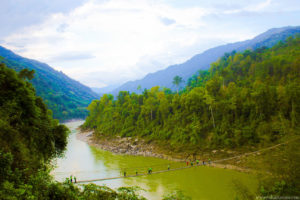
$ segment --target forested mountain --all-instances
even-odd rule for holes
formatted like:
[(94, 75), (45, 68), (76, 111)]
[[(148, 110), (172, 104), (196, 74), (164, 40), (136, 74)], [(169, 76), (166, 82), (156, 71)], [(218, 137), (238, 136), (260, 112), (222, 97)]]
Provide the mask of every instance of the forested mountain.
[(152, 87), (157, 85), (161, 87), (165, 87), (175, 89), (175, 87), (172, 81), (174, 77), (178, 75), (178, 76), (182, 77), (184, 81), (187, 81), (189, 77), (190, 77), (199, 70), (204, 70), (208, 69), (211, 63), (215, 61), (220, 57), (224, 55), (224, 53), (234, 51), (240, 52), (249, 49), (255, 50), (257, 48), (265, 46), (267, 47), (271, 47), (279, 41), (283, 41), (288, 37), (297, 33), (300, 33), (300, 27), (299, 26), (295, 27), (289, 27), (277, 28), (271, 29), (265, 32), (250, 40), (228, 44), (209, 49), (200, 54), (194, 56), (190, 59), (182, 64), (174, 65), (170, 66), (165, 69), (146, 75), (143, 79), (134, 81), (130, 81), (124, 84), (118, 88), (110, 92), (115, 95), (120, 91), (140, 92), (137, 89), (140, 84), (142, 91), (144, 88), (149, 89)]
[(5, 63), (8, 67), (13, 69), (17, 71), (24, 69), (34, 70), (35, 72), (34, 77), (31, 81), (35, 88), (38, 96), (42, 97), (48, 106), (48, 108), (52, 110), (54, 118), (62, 120), (74, 118), (84, 118), (87, 114), (86, 106), (94, 99), (98, 98), (98, 95), (86, 86), (70, 78), (63, 73), (55, 70), (48, 65), (44, 63), (39, 62), (35, 60), (28, 59), (15, 54), (11, 51), (0, 46), (0, 63)]
[(182, 145), (196, 148), (233, 148), (243, 146), (254, 146), (272, 143), (282, 138), (299, 133), (300, 116), (300, 36), (294, 39), (290, 37), (285, 43), (280, 42), (271, 48), (258, 48), (254, 51), (248, 50), (241, 53), (235, 53), (227, 54), (212, 64), (209, 70), (200, 74), (195, 80), (190, 81), (188, 86), (182, 91), (178, 93), (172, 93), (168, 90), (161, 90), (159, 86), (146, 90), (140, 95), (123, 91), (119, 93), (116, 100), (110, 95), (105, 95), (99, 100), (94, 100), (88, 107), (90, 112), (82, 128), (94, 128), (96, 136), (113, 136), (117, 135), (126, 136), (135, 136), (157, 141), (165, 141), (171, 146), (178, 148)]
[(28, 80), (33, 78), (32, 73), (28, 73), (28, 70), (23, 70), (18, 74), (12, 69), (7, 68), (4, 63), (0, 63), (0, 200), (7, 200), (30, 199), (35, 200), (39, 199), (52, 200), (57, 199), (74, 200), (113, 199), (145, 199), (138, 196), (132, 188), (121, 188), (116, 191), (104, 186), (99, 186), (92, 184), (85, 185), (80, 188), (67, 181), (60, 183), (56, 181), (48, 174), (51, 167), (51, 159), (62, 155), (66, 147), (67, 141), (68, 129), (63, 125), (59, 125), (58, 120), (54, 120), (41, 97), (35, 96), (35, 90)]

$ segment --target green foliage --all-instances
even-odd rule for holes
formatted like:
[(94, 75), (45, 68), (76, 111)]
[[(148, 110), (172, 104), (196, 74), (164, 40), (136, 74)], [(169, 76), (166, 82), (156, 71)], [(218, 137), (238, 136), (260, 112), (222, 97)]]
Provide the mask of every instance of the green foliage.
[[(33, 85), (38, 96), (42, 97), (49, 109), (51, 109), (53, 113), (53, 117), (60, 120), (64, 120), (76, 118), (84, 118), (87, 116), (87, 112), (86, 108), (90, 102), (94, 99), (99, 97), (89, 89), (78, 82), (71, 79), (61, 72), (56, 71), (49, 67), (48, 65), (14, 55), (12, 56), (6, 56), (9, 58), (0, 57), (0, 63), (6, 64), (6, 66), (19, 72), (18, 76), (23, 79), (28, 79)], [(33, 76), (35, 72), (35, 77)]]
[(109, 188), (105, 186), (99, 186), (94, 184), (90, 184), (82, 185), (82, 189), (78, 187), (72, 183), (67, 182), (61, 183), (55, 182), (46, 171), (40, 171), (30, 176), (26, 179), (26, 183), (22, 182), (16, 188), (16, 183), (5, 181), (1, 186), (0, 195), (0, 199), (6, 200), (19, 199), (29, 199), (36, 200), (40, 199), (51, 200), (59, 200), (63, 199), (68, 200), (92, 200), (96, 199), (111, 200), (143, 200), (146, 199), (137, 194), (138, 189), (134, 188), (125, 188), (127, 187), (120, 188), (116, 191)]
[(178, 94), (178, 89), (181, 83), (183, 82), (182, 77), (178, 76), (175, 76), (172, 83), (177, 87), (177, 92)]
[(163, 197), (163, 200), (191, 200), (191, 198), (183, 194), (183, 192), (179, 190), (176, 190), (172, 192), (173, 193), (168, 194)]
[(67, 143), (67, 128), (63, 125), (59, 125), (57, 120), (52, 119), (45, 105), (40, 97), (35, 96), (35, 91), (32, 86), (26, 79), (31, 79), (33, 75), (33, 71), (24, 70), (17, 74), (14, 70), (7, 68), (4, 64), (0, 64), (0, 148), (0, 155), (1, 159), (0, 166), (0, 179), (1, 199), (7, 199), (6, 197), (17, 195), (22, 196), (33, 186), (27, 182), (33, 174), (36, 174), (38, 169), (44, 169), (53, 157), (62, 155)]
[(187, 85), (185, 89), (186, 90), (191, 90), (192, 88), (197, 87), (204, 86), (207, 80), (208, 81), (210, 77), (210, 75), (209, 71), (200, 70), (199, 72), (198, 70), (198, 73), (193, 75), (193, 76), (188, 79)]
[(18, 75), (14, 70), (7, 68), (4, 64), (0, 64), (0, 199), (7, 200), (32, 199), (59, 200), (63, 199), (67, 200), (100, 199), (138, 200), (145, 198), (138, 196), (136, 188), (120, 188), (117, 192), (106, 187), (94, 185), (95, 184), (84, 185), (82, 189), (71, 183), (66, 182), (62, 183), (55, 182), (49, 174), (49, 166), (52, 158), (62, 155), (66, 147), (68, 130), (64, 125), (60, 125), (57, 120), (52, 119), (51, 113), (46, 107), (41, 98), (35, 95), (35, 91), (32, 86), (26, 79), (31, 79), (34, 71), (22, 70)]
[(300, 103), (299, 99), (300, 93), (300, 38), (289, 39), (286, 43), (279, 43), (270, 49), (260, 48), (254, 51), (248, 50), (242, 53), (231, 52), (212, 64), (209, 71), (200, 71), (199, 74), (189, 79), (187, 87), (178, 94), (171, 93), (161, 89), (157, 86), (149, 90), (144, 90), (143, 94), (120, 92), (115, 101), (111, 95), (105, 95), (99, 100), (94, 101), (88, 106), (89, 114), (83, 127), (95, 129), (95, 135), (117, 136), (115, 135), (144, 137), (149, 140), (162, 141), (167, 141), (170, 146), (176, 147), (184, 145), (195, 149), (202, 148), (233, 148), (248, 145), (263, 145), (274, 143), (282, 138), (291, 136), (299, 131), (300, 115)]
[(36, 96), (35, 95), (35, 91), (31, 84), (25, 80), (21, 79), (21, 75), (17, 75), (14, 70), (7, 68), (4, 64), (0, 64), (0, 147), (6, 152), (11, 152), (14, 156), (14, 161), (13, 165), (21, 166), (21, 164), (36, 167), (40, 167), (40, 162), (47, 161), (56, 156), (61, 154), (66, 145), (67, 128), (63, 125), (59, 125), (57, 120), (53, 120), (41, 98)]
[(23, 79), (27, 78), (28, 80), (32, 80), (34, 77), (34, 72), (36, 71), (33, 70), (29, 71), (28, 69), (23, 69), (19, 72), (18, 76)]
[(281, 150), (277, 156), (272, 156), (265, 158), (264, 162), (263, 162), (267, 170), (273, 174), (266, 176), (262, 176), (260, 183), (261, 184), (259, 192), (261, 196), (267, 197), (276, 196), (300, 196), (300, 139), (293, 141), (289, 143), (283, 148)]

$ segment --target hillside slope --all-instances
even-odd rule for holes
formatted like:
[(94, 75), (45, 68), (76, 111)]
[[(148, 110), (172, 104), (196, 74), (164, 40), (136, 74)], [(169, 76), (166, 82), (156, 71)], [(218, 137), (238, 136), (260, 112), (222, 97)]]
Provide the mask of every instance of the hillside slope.
[(116, 89), (111, 92), (114, 95), (118, 94), (119, 91), (123, 91), (138, 92), (137, 89), (140, 84), (142, 89), (149, 89), (155, 86), (165, 87), (175, 89), (174, 85), (172, 83), (174, 77), (178, 75), (182, 77), (185, 81), (199, 70), (207, 70), (212, 62), (216, 61), (220, 57), (224, 55), (227, 52), (235, 51), (240, 52), (245, 50), (250, 49), (254, 50), (260, 47), (266, 46), (267, 47), (271, 47), (279, 41), (283, 41), (288, 37), (297, 33), (300, 33), (300, 26), (295, 27), (287, 27), (277, 28), (271, 29), (261, 34), (250, 40), (228, 44), (209, 49), (200, 54), (194, 56), (190, 59), (182, 64), (174, 65), (170, 66), (165, 69), (146, 75), (143, 79), (134, 81), (130, 81), (122, 85)]
[(85, 108), (92, 100), (98, 98), (98, 95), (95, 93), (88, 87), (75, 80), (72, 79), (63, 73), (55, 70), (48, 65), (35, 60), (25, 58), (20, 56), (5, 48), (0, 46), (0, 63), (5, 63), (8, 67), (13, 69), (17, 71), (27, 68), (31, 70), (35, 70), (34, 78), (31, 81), (35, 88), (38, 96), (40, 96), (43, 98), (49, 109), (53, 110), (53, 117), (62, 120), (70, 119), (75, 118), (82, 118), (86, 116), (87, 112)]
[(145, 91), (140, 95), (122, 91), (115, 101), (111, 95), (105, 95), (99, 100), (93, 101), (88, 108), (90, 112), (82, 128), (94, 129), (95, 136), (116, 136), (141, 137), (164, 144), (168, 143), (168, 148), (172, 147), (176, 150), (186, 150), (190, 148), (194, 150), (210, 148), (231, 148), (260, 145), (262, 146), (299, 133), (300, 105), (299, 97), (300, 93), (300, 36), (294, 39), (290, 38), (284, 43), (279, 43), (271, 48), (260, 48), (253, 51), (247, 50), (242, 53), (238, 53), (223, 57), (216, 62), (212, 64), (208, 73), (202, 82), (202, 77), (197, 78), (204, 84), (188, 87), (180, 94), (171, 94), (160, 90), (158, 86)]

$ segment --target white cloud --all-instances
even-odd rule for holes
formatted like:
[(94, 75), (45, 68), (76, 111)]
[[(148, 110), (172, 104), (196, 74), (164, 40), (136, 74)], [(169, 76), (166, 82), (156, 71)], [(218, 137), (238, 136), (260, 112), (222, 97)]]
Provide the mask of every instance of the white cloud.
[[(137, 77), (137, 75), (144, 74), (153, 70), (149, 69), (144, 72), (140, 72), (139, 68), (136, 64), (141, 62), (140, 59), (146, 56), (155, 58), (155, 57), (170, 51), (169, 47), (180, 48), (184, 48), (191, 45), (196, 41), (198, 36), (194, 30), (204, 25), (200, 18), (207, 12), (199, 8), (177, 9), (161, 4), (153, 4), (149, 1), (131, 0), (126, 1), (122, 0), (113, 0), (106, 2), (99, 3), (96, 1), (91, 1), (67, 14), (57, 13), (50, 16), (46, 21), (41, 24), (26, 28), (24, 31), (8, 36), (5, 40), (8, 44), (11, 42), (24, 44), (26, 50), (21, 54), (24, 56), (44, 61), (90, 85), (89, 80), (82, 80), (78, 71), (85, 73), (93, 71), (106, 71), (111, 72), (111, 78), (115, 79), (119, 76), (122, 81)], [(69, 57), (68, 52), (92, 52), (93, 57), (86, 56), (90, 59), (74, 62), (74, 53)], [(162, 19), (169, 19), (169, 24), (162, 23)], [(8, 46), (8, 47), (17, 51), (17, 46)], [(58, 58), (55, 62), (52, 58)], [(165, 67), (164, 62), (161, 67)]]
[[(217, 13), (225, 13), (211, 8), (205, 8), (200, 6), (188, 7), (176, 7), (159, 0), (116, 0), (104, 1), (90, 0), (81, 6), (67, 13), (56, 13), (49, 16), (43, 23), (28, 27), (21, 31), (4, 38), (4, 46), (19, 52), (23, 56), (46, 62), (55, 68), (63, 71), (67, 74), (90, 86), (103, 86), (140, 78), (146, 74), (183, 61), (191, 56), (217, 44), (247, 39), (257, 33), (246, 30), (231, 30), (237, 27), (226, 27), (227, 22), (221, 22), (205, 20), (206, 17)], [(266, 8), (271, 4), (271, 0), (266, 0), (261, 3), (249, 4), (240, 10), (226, 10), (227, 14), (244, 11), (260, 11)]]
[(252, 4), (248, 4), (242, 7), (234, 9), (229, 9), (224, 11), (225, 14), (232, 14), (246, 12), (260, 12), (264, 11), (267, 7), (271, 5), (272, 1), (273, 0), (264, 0), (266, 1), (262, 1)]

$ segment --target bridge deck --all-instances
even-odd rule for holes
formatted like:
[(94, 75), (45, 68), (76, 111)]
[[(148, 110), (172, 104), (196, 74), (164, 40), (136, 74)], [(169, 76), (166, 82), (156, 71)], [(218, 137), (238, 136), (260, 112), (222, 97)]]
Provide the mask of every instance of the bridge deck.
[[(142, 173), (135, 175), (121, 176), (105, 178), (96, 179), (84, 180), (78, 181), (75, 183), (83, 183), (92, 182), (101, 181), (117, 179), (133, 177), (143, 176), (147, 175), (156, 174), (160, 173), (173, 171), (185, 169), (190, 168), (192, 168), (192, 166), (185, 166), (187, 167), (173, 168), (175, 169), (166, 170), (162, 170), (153, 172), (150, 174), (146, 173)], [(194, 165), (197, 166), (201, 166), (199, 165)]]

